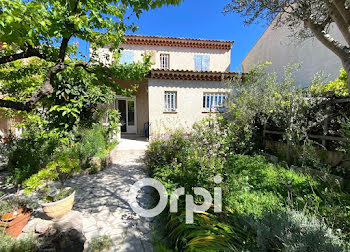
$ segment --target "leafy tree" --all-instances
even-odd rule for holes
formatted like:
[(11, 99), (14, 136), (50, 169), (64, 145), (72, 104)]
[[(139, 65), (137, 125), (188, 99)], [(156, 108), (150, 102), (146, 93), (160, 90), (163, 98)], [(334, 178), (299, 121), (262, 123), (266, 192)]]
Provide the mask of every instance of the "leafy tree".
[[(37, 107), (38, 103), (49, 96), (55, 96), (55, 99), (73, 99), (67, 95), (73, 84), (82, 77), (81, 83), (98, 86), (102, 83), (117, 92), (125, 91), (116, 84), (115, 79), (141, 79), (147, 71), (149, 64), (146, 59), (145, 64), (139, 63), (128, 65), (122, 65), (118, 64), (119, 45), (124, 41), (124, 33), (128, 30), (136, 31), (137, 27), (134, 23), (128, 24), (128, 15), (134, 14), (137, 18), (145, 11), (167, 4), (177, 4), (182, 0), (46, 0), (0, 0), (0, 41), (4, 44), (0, 53), (0, 69), (5, 71), (1, 76), (1, 83), (6, 82), (6, 88), (2, 88), (2, 99), (0, 99), (0, 107), (10, 108), (22, 111), (31, 111)], [(111, 44), (111, 50), (117, 52), (111, 65), (105, 65), (93, 59), (87, 62), (78, 55), (77, 46), (71, 43), (71, 38), (78, 38), (90, 43), (95, 48)], [(29, 59), (36, 56), (36, 64), (15, 65), (17, 60)], [(77, 101), (78, 105), (70, 107), (68, 112), (74, 112), (84, 104)], [(63, 110), (60, 106), (54, 108)], [(63, 94), (57, 91), (64, 90)], [(80, 95), (81, 90), (75, 94)]]
[[(293, 34), (303, 39), (310, 37), (315, 37), (325, 46), (338, 56), (342, 62), (344, 69), (350, 77), (350, 0), (276, 0), (272, 1), (268, 0), (231, 0), (231, 2), (224, 7), (224, 12), (234, 12), (239, 13), (246, 18), (244, 23), (249, 24), (263, 20), (270, 22), (275, 19), (275, 27), (286, 26), (293, 30)], [(329, 33), (330, 25), (334, 23), (338, 27), (347, 44), (342, 44), (333, 38)], [(350, 87), (350, 78), (347, 85)]]

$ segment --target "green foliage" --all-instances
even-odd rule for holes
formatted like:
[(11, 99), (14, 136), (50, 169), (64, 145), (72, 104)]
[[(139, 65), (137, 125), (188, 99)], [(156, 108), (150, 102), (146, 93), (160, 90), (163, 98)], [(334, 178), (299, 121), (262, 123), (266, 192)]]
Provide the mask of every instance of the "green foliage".
[(120, 4), (111, 0), (106, 0), (102, 1), (98, 4), (91, 0), (85, 1), (69, 1), (69, 3), (64, 3), (60, 1), (29, 1), (31, 2), (17, 0), (13, 1), (5, 0), (1, 0), (2, 11), (0, 14), (1, 40), (8, 44), (14, 44), (21, 48), (28, 44), (35, 46), (42, 45), (44, 51), (50, 54), (49, 60), (54, 60), (58, 54), (58, 49), (43, 45), (51, 45), (55, 42), (63, 37), (68, 37), (74, 33), (74, 36), (81, 39), (95, 44), (100, 47), (112, 43), (113, 49), (118, 48), (119, 44), (123, 41), (123, 35), (126, 30), (134, 30), (138, 27), (134, 24), (129, 24), (125, 23), (127, 13), (129, 9), (138, 17), (145, 11), (159, 7), (165, 4), (177, 4), (181, 1), (175, 0), (163, 0), (141, 1), (130, 0), (124, 1)]
[[(129, 22), (125, 15), (135, 14), (138, 18), (145, 11), (159, 7), (165, 4), (177, 4), (182, 0), (161, 0), (141, 1), (129, 0), (120, 2), (113, 0), (99, 1), (98, 5), (94, 0), (61, 2), (57, 0), (53, 1), (34, 0), (29, 2), (20, 0), (0, 0), (0, 39), (4, 44), (0, 57), (5, 57), (20, 52), (26, 52), (20, 59), (25, 58), (36, 57), (41, 59), (30, 60), (23, 65), (17, 62), (11, 62), (0, 65), (0, 76), (4, 86), (2, 90), (6, 100), (26, 101), (41, 88), (45, 79), (49, 81), (54, 90), (50, 100), (58, 103), (50, 104), (49, 109), (53, 107), (51, 112), (56, 111), (67, 121), (72, 122), (78, 115), (78, 108), (82, 107), (82, 114), (86, 116), (91, 105), (95, 103), (99, 95), (105, 95), (106, 89), (110, 89), (123, 95), (128, 91), (120, 87), (115, 80), (141, 80), (147, 73), (150, 67), (149, 57), (145, 57), (143, 62), (138, 62), (128, 65), (122, 65), (118, 63), (121, 51), (120, 46), (124, 41), (124, 33), (129, 30), (134, 32), (138, 27), (133, 23)], [(93, 54), (88, 63), (87, 56), (82, 56), (79, 50), (79, 45), (68, 41), (74, 37), (91, 44), (92, 49), (102, 48), (109, 44), (114, 58), (107, 61), (112, 63), (107, 65), (103, 63), (104, 59), (99, 59)], [(64, 68), (60, 68), (57, 74), (49, 74), (50, 70), (64, 59)], [(65, 99), (69, 103), (63, 105)]]
[(16, 197), (12, 197), (10, 198), (5, 200), (1, 200), (0, 203), (0, 218), (3, 214), (8, 213), (10, 213), (14, 211), (23, 208), (21, 209), (25, 209), (27, 208), (29, 203), (28, 200), (23, 199), (23, 198)]
[(109, 236), (105, 235), (104, 236), (98, 237), (96, 237), (92, 238), (89, 244), (88, 250), (87, 251), (95, 252), (98, 251), (103, 251), (107, 249), (113, 244), (112, 240)]
[(49, 121), (48, 128), (58, 128), (62, 130), (68, 131), (72, 130), (74, 126), (79, 127), (84, 127), (89, 128), (100, 119), (96, 114), (99, 104), (108, 104), (112, 103), (115, 94), (110, 87), (93, 84), (97, 81), (96, 77), (92, 76), (81, 68), (75, 69), (71, 67), (67, 67), (66, 69), (57, 75), (57, 82), (55, 82), (53, 86), (55, 90), (54, 94), (49, 97), (44, 101), (49, 110), (48, 110), (47, 116)]
[(204, 212), (194, 215), (194, 224), (186, 224), (185, 220), (186, 216), (185, 211), (181, 211), (176, 214), (170, 214), (167, 226), (170, 241), (174, 244), (174, 248), (180, 251), (242, 251), (242, 245), (247, 238), (247, 234), (241, 230), (241, 228), (236, 225), (235, 221), (236, 219), (234, 215), (229, 215), (224, 217), (209, 213)]
[[(233, 123), (245, 128), (247, 132), (251, 131), (261, 137), (264, 125), (271, 125), (284, 132), (283, 138), (287, 142), (289, 146), (303, 144), (309, 141), (308, 133), (326, 119), (325, 107), (320, 107), (322, 99), (315, 98), (309, 89), (302, 90), (297, 88), (293, 75), (298, 66), (286, 66), (283, 78), (280, 82), (276, 73), (268, 73), (267, 67), (270, 63), (256, 66), (245, 78), (244, 82), (237, 80), (231, 83), (232, 89), (231, 95), (229, 100), (230, 104), (230, 118)], [(259, 139), (253, 138), (254, 144), (259, 144)], [(262, 148), (262, 146), (257, 147)]]
[[(205, 127), (208, 132), (197, 130), (189, 136), (180, 133), (160, 139), (151, 142), (146, 155), (146, 162), (151, 169), (152, 177), (160, 181), (170, 192), (179, 187), (185, 187), (186, 193), (193, 193), (193, 187), (201, 186), (211, 192), (213, 191), (213, 177), (220, 174), (224, 179), (222, 183), (224, 214), (232, 216), (231, 222), (214, 214), (207, 218), (207, 222), (202, 222), (198, 220), (207, 215), (195, 214), (196, 223), (192, 225), (185, 225), (181, 215), (170, 214), (168, 223), (175, 223), (168, 230), (168, 236), (174, 247), (180, 250), (194, 250), (198, 248), (208, 251), (215, 251), (212, 246), (221, 246), (223, 251), (234, 247), (248, 247), (257, 240), (257, 227), (247, 224), (247, 220), (253, 223), (259, 223), (267, 213), (283, 212), (287, 209), (304, 212), (316, 220), (324, 219), (327, 226), (341, 230), (334, 239), (330, 238), (332, 242), (341, 237), (349, 241), (349, 232), (350, 196), (342, 191), (337, 185), (331, 185), (312, 177), (268, 162), (261, 156), (238, 155), (233, 152), (227, 152), (230, 148), (230, 139), (226, 137), (226, 131), (217, 134), (218, 128), (214, 127)], [(217, 237), (212, 235), (212, 228), (216, 230), (217, 225), (228, 225), (236, 231), (226, 241), (227, 229), (217, 229), (223, 232)], [(295, 233), (289, 244), (301, 247), (305, 241)], [(273, 243), (272, 250), (280, 247), (280, 239), (272, 235), (268, 238)], [(315, 234), (312, 226), (303, 233), (311, 239)], [(245, 233), (244, 239), (240, 241), (240, 233)], [(195, 197), (195, 201), (199, 203), (202, 199)], [(184, 205), (184, 201), (180, 200), (180, 208)], [(221, 150), (226, 156), (221, 156)], [(323, 239), (325, 243), (329, 240)], [(321, 228), (321, 232), (326, 230)]]
[(46, 168), (42, 169), (37, 173), (33, 175), (22, 184), (25, 186), (25, 193), (30, 193), (39, 189), (42, 185), (46, 184), (51, 181), (57, 180), (61, 183), (62, 187), (67, 179), (72, 175), (80, 170), (80, 165), (75, 153), (73, 149), (68, 149), (60, 152), (56, 154), (55, 160), (47, 164)]
[(257, 234), (257, 247), (261, 249), (258, 251), (267, 251), (276, 250), (292, 252), (303, 251), (307, 252), (318, 251), (322, 252), (337, 251), (346, 251), (345, 245), (343, 241), (337, 237), (337, 234), (324, 223), (317, 218), (308, 216), (301, 212), (290, 210), (285, 210), (287, 211), (269, 213), (265, 214), (262, 219), (253, 224)]
[(162, 167), (163, 166), (171, 163), (175, 161), (179, 163), (183, 163), (188, 155), (188, 150), (190, 146), (190, 142), (187, 137), (183, 132), (179, 131), (173, 135), (169, 136), (159, 139), (157, 139), (151, 142), (146, 153), (145, 161), (152, 171), (158, 167)]
[(50, 202), (54, 202), (59, 201), (66, 198), (72, 194), (75, 190), (74, 188), (64, 188), (57, 191), (55, 190), (47, 192), (44, 200), (48, 203)]
[(34, 237), (30, 237), (30, 236), (24, 239), (18, 239), (5, 235), (1, 232), (0, 233), (0, 252), (32, 252), (36, 251), (35, 241)]
[[(347, 97), (349, 96), (348, 87), (347, 82), (348, 84), (348, 77), (346, 72), (343, 68), (340, 71), (340, 76), (334, 81), (324, 84), (320, 84), (316, 83), (311, 86), (311, 89), (314, 94), (318, 96), (326, 96), (333, 95), (337, 97)], [(316, 81), (321, 83), (321, 80)]]
[(82, 137), (80, 141), (77, 145), (78, 153), (80, 161), (81, 160), (85, 160), (88, 158), (96, 156), (105, 150), (107, 146), (108, 139), (104, 131), (101, 126), (95, 126), (91, 129), (86, 129), (81, 132)]
[(31, 130), (26, 131), (22, 134), (21, 138), (14, 139), (12, 143), (8, 144), (7, 154), (8, 158), (8, 168), (12, 173), (14, 177), (15, 182), (20, 184), (22, 182), (33, 174), (37, 172), (42, 168), (50, 161), (55, 150), (59, 145), (62, 141), (59, 134), (54, 131), (47, 132), (43, 132), (39, 127), (38, 130)]

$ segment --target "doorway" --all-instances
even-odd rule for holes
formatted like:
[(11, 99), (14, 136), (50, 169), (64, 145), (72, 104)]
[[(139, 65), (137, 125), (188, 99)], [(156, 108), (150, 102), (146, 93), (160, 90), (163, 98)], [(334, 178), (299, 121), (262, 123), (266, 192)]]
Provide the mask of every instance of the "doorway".
[(135, 97), (131, 98), (125, 97), (117, 97), (115, 101), (115, 108), (119, 110), (120, 114), (121, 132), (124, 133), (137, 133), (136, 116), (136, 101)]

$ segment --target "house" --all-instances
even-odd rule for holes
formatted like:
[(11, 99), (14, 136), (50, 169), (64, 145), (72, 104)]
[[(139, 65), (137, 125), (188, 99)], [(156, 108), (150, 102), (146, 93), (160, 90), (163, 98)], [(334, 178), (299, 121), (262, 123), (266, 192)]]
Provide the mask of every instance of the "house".
[[(249, 72), (255, 65), (264, 63), (268, 61), (273, 63), (269, 68), (269, 71), (277, 73), (280, 78), (282, 77), (284, 71), (284, 67), (290, 64), (301, 64), (301, 67), (299, 71), (295, 73), (295, 78), (298, 86), (305, 87), (310, 86), (312, 80), (316, 73), (323, 71), (328, 76), (328, 80), (333, 80), (339, 76), (339, 71), (342, 67), (340, 59), (320, 42), (315, 38), (310, 38), (304, 41), (301, 41), (291, 36), (291, 32), (288, 27), (284, 26), (275, 28), (275, 19), (268, 27), (253, 47), (246, 56), (242, 62), (242, 72)], [(336, 26), (333, 24), (330, 28), (330, 34), (336, 39), (342, 43), (346, 43), (340, 32)]]
[[(151, 55), (152, 68), (146, 78), (139, 83), (122, 81), (118, 82), (123, 88), (129, 88), (138, 83), (138, 88), (133, 97), (127, 97), (117, 96), (113, 106), (120, 111), (122, 124), (121, 132), (134, 133), (142, 135), (148, 132), (152, 136), (164, 134), (175, 129), (189, 129), (196, 122), (213, 114), (220, 113), (230, 88), (223, 81), (234, 78), (238, 74), (230, 72), (231, 50), (234, 41), (228, 41), (182, 38), (133, 35), (127, 35), (125, 43), (120, 46), (124, 49), (120, 59), (120, 64), (126, 64), (142, 60), (142, 55), (146, 54)], [(111, 54), (107, 47), (96, 50), (96, 54), (103, 60), (105, 54)]]

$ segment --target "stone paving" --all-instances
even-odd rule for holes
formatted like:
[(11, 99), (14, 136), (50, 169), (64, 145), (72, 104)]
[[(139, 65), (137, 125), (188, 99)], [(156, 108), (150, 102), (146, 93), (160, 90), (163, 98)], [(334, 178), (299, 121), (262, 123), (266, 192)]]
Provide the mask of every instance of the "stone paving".
[[(139, 143), (135, 146), (134, 140), (122, 139), (121, 143), (112, 153), (112, 165), (98, 174), (76, 177), (68, 181), (67, 186), (77, 187), (76, 198), (73, 210), (81, 212), (83, 216), (83, 233), (87, 240), (85, 247), (92, 238), (107, 235), (112, 238), (114, 246), (108, 251), (153, 251), (151, 240), (151, 231), (152, 219), (140, 217), (133, 212), (129, 206), (128, 201), (128, 193), (131, 186), (140, 179), (146, 177), (146, 167), (142, 160), (147, 143)], [(152, 197), (149, 191), (145, 190), (139, 196), (139, 204), (150, 207), (152, 203)]]

